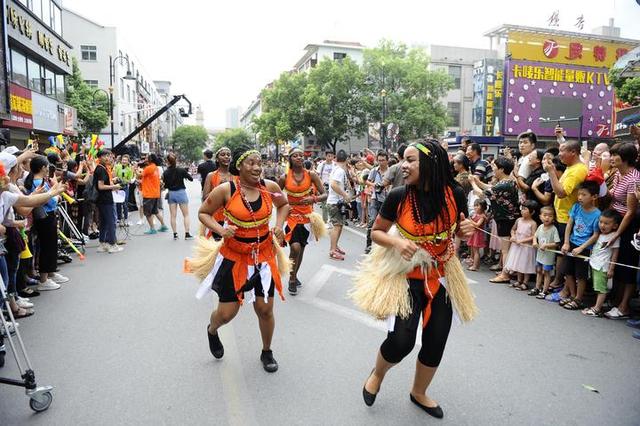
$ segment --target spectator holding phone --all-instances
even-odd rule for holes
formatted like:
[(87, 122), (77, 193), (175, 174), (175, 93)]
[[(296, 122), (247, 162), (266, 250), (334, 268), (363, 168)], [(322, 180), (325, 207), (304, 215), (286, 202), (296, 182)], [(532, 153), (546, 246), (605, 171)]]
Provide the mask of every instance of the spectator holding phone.
[(115, 227), (115, 209), (112, 191), (121, 189), (120, 185), (114, 182), (111, 171), (112, 161), (112, 152), (106, 149), (99, 151), (97, 156), (98, 162), (94, 171), (94, 183), (98, 191), (98, 196), (96, 202), (99, 215), (99, 239), (100, 245), (97, 252), (102, 252), (115, 253), (124, 250), (116, 244)]

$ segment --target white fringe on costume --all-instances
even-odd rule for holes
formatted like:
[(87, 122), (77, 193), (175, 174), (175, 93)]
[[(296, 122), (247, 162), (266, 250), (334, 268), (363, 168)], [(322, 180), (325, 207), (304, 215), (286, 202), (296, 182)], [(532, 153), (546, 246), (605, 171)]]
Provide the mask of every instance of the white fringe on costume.
[[(203, 279), (196, 293), (196, 298), (201, 299), (209, 294), (213, 293), (211, 286), (215, 277), (218, 272), (224, 258), (221, 254), (218, 254), (211, 272)], [(271, 284), (272, 276), (272, 272), (268, 264), (263, 263), (257, 266), (261, 269), (260, 270), (261, 285), (262, 285), (265, 303), (268, 303), (268, 292)], [(250, 293), (245, 294), (244, 302), (254, 303), (256, 299), (254, 289), (252, 289)], [(250, 265), (248, 267), (248, 277), (252, 276), (255, 270), (254, 266)]]

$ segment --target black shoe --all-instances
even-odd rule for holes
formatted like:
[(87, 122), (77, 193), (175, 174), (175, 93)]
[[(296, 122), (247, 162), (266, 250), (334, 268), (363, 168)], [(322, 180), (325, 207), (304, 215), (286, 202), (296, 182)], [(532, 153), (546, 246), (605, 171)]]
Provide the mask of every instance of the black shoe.
[(274, 358), (271, 350), (265, 351), (263, 350), (261, 354), (260, 359), (263, 365), (264, 370), (270, 373), (276, 372), (278, 369), (278, 364)]
[(20, 297), (27, 298), (37, 297), (41, 294), (38, 291), (28, 287), (27, 286), (24, 290), (18, 291), (18, 294)]
[(295, 281), (291, 282), (290, 282), (288, 286), (288, 291), (290, 295), (295, 296), (297, 293), (297, 286)]
[(373, 374), (375, 370), (376, 369), (373, 369), (364, 386), (363, 387), (363, 397), (364, 401), (367, 406), (371, 406), (374, 404), (377, 394), (373, 394), (367, 391), (366, 388), (366, 383)]
[(1, 351), (0, 349), (0, 368), (2, 368), (4, 366), (5, 362), (5, 354), (4, 347)]
[(224, 354), (224, 348), (221, 342), (217, 333), (214, 335), (210, 334), (208, 331), (209, 326), (207, 326), (207, 332), (210, 350), (213, 356), (217, 359), (221, 359)]
[(173, 240), (178, 240), (178, 235), (177, 233), (173, 233)]
[(193, 239), (193, 237), (190, 233), (186, 232), (188, 233), (185, 233), (185, 240), (189, 240)]
[(302, 287), (302, 283), (296, 278), (296, 286), (298, 287)]
[(428, 407), (423, 405), (415, 399), (415, 397), (411, 394), (410, 393), (410, 398), (411, 402), (412, 402), (423, 410), (430, 415), (436, 418), (443, 418), (444, 414), (442, 409), (439, 405), (435, 407)]
[(365, 254), (369, 254), (371, 250), (371, 249), (370, 245), (369, 247), (366, 247), (364, 252)]

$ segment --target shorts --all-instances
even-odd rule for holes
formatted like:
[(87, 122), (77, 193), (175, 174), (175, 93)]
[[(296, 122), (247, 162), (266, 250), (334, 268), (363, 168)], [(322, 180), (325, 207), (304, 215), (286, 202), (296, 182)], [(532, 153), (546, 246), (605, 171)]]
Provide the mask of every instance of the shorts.
[(506, 219), (508, 220), (496, 220), (497, 230), (498, 236), (501, 237), (510, 237), (511, 235), (511, 231), (515, 222), (515, 220), (510, 220)]
[[(563, 257), (560, 267), (560, 274), (561, 276), (565, 275), (572, 276), (576, 279), (580, 279), (587, 280), (588, 278), (590, 266), (589, 267), (588, 259), (584, 259), (571, 256), (568, 254)], [(590, 250), (585, 250), (580, 255), (589, 257), (590, 253)], [(570, 247), (569, 252), (578, 247), (578, 246), (570, 242)]]
[(607, 272), (600, 271), (592, 268), (591, 271), (592, 273), (593, 287), (596, 292), (601, 294), (605, 294), (609, 292), (608, 285), (607, 286), (608, 281)]
[[(239, 300), (234, 285), (232, 270), (234, 262), (225, 258), (222, 263), (212, 283), (212, 289), (218, 294), (220, 303), (238, 302)], [(256, 299), (264, 298), (264, 292), (261, 285), (256, 285), (254, 288)], [(268, 292), (268, 297), (273, 299), (275, 292), (275, 284), (272, 278)]]
[(327, 204), (329, 217), (329, 221), (332, 225), (337, 226), (343, 226), (345, 223), (345, 219), (340, 210), (339, 206), (336, 204)]
[(167, 199), (169, 204), (188, 204), (189, 200), (185, 189), (180, 189), (178, 190), (169, 190)]
[(542, 268), (543, 271), (552, 271), (554, 267), (554, 265), (545, 265), (539, 262), (536, 262), (538, 268)]
[[(294, 243), (297, 243), (304, 247), (308, 244), (310, 233), (306, 228), (304, 224), (296, 224), (292, 232), (291, 237), (288, 243), (290, 245)], [(288, 224), (285, 228), (285, 232), (286, 234), (289, 230)]]
[(159, 210), (160, 199), (158, 198), (144, 198), (143, 201), (143, 210), (144, 216), (151, 216), (157, 214), (158, 214)]

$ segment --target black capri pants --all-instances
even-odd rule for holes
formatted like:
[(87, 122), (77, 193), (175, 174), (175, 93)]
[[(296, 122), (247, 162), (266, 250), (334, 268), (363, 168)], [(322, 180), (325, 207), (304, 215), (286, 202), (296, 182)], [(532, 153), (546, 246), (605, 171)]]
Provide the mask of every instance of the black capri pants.
[(50, 212), (45, 218), (36, 220), (34, 222), (34, 227), (37, 233), (38, 238), (39, 256), (39, 273), (52, 273), (56, 271), (57, 267), (57, 225), (55, 212)]
[[(424, 282), (420, 280), (409, 279), (409, 291), (412, 304), (412, 313), (407, 319), (396, 318), (394, 330), (388, 333), (386, 340), (382, 344), (380, 350), (383, 357), (389, 363), (398, 363), (411, 352), (415, 344), (417, 331), (421, 329), (422, 333), (421, 341), (422, 345), (418, 355), (418, 360), (427, 367), (438, 367), (442, 358), (452, 321), (452, 306), (446, 295), (446, 290), (442, 285), (431, 301), (425, 293)], [(431, 312), (427, 325), (423, 328), (420, 319), (422, 313), (428, 303), (431, 303)]]

